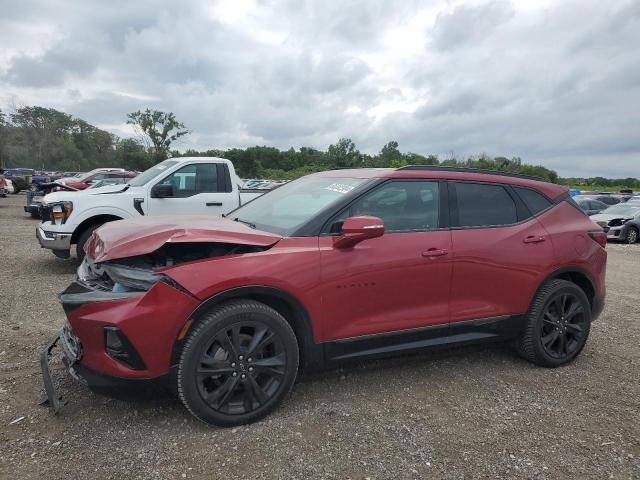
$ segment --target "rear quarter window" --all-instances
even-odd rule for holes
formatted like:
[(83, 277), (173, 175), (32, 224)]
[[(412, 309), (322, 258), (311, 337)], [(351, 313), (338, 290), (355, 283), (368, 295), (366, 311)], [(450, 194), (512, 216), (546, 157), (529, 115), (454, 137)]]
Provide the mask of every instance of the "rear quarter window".
[(538, 192), (534, 190), (529, 188), (519, 187), (513, 187), (514, 189), (534, 216), (541, 212), (551, 207), (554, 204), (544, 196)]

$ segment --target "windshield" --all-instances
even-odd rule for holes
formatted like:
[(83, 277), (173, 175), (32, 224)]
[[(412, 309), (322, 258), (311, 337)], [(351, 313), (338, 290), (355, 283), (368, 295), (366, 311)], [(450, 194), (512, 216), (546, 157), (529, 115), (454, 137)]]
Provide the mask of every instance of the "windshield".
[(619, 215), (627, 217), (633, 217), (640, 214), (640, 205), (633, 205), (623, 204), (625, 205), (617, 204), (619, 205), (612, 206), (600, 213), (607, 214)]
[(177, 160), (166, 160), (150, 168), (143, 172), (139, 175), (131, 179), (128, 183), (131, 186), (135, 187), (142, 186), (177, 163)]
[(351, 178), (305, 177), (288, 183), (264, 195), (259, 197), (229, 214), (228, 217), (251, 225), (258, 229), (287, 236), (291, 234), (314, 215), (337, 201), (346, 194), (366, 181), (366, 179)]

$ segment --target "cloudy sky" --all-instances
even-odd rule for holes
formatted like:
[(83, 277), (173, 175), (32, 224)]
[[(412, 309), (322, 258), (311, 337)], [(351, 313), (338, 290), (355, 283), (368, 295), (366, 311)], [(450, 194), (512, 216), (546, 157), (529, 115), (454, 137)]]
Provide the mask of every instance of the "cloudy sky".
[(326, 148), (340, 137), (351, 137), (362, 151), (377, 152), (388, 140), (398, 140), (401, 151), (464, 155), (482, 153), (522, 157), (526, 162), (547, 165), (563, 175), (640, 176), (640, 0), (515, 1), (401, 0), (188, 0), (165, 2), (146, 0), (75, 1), (23, 0), (3, 3), (0, 19), (0, 108), (32, 103), (61, 109), (122, 136), (132, 136), (125, 123), (126, 113), (147, 107), (172, 111), (194, 132), (178, 146), (199, 149), (260, 145)]

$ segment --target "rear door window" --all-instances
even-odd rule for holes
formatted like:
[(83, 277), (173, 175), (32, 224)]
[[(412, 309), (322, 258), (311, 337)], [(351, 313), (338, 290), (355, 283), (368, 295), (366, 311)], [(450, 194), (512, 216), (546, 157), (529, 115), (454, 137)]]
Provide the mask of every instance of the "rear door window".
[(510, 225), (518, 222), (517, 211), (515, 202), (504, 186), (492, 184), (487, 184), (463, 182), (455, 182), (455, 199), (457, 203), (457, 223), (456, 227), (484, 227)]

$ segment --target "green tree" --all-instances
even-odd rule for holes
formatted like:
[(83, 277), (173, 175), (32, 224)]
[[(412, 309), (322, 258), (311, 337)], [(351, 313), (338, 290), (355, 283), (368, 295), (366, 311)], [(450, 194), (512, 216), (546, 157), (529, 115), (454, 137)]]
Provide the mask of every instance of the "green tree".
[(330, 168), (352, 168), (361, 166), (362, 162), (362, 156), (357, 149), (355, 144), (351, 139), (341, 138), (337, 144), (329, 146), (327, 151), (326, 160)]
[(152, 166), (153, 165), (153, 161), (150, 155), (142, 144), (136, 140), (131, 138), (118, 140), (115, 147), (115, 163), (119, 166), (130, 170), (139, 171), (143, 171)]
[(159, 162), (167, 158), (170, 151), (170, 147), (172, 143), (181, 137), (189, 133), (185, 125), (177, 120), (174, 113), (147, 109), (144, 112), (140, 111), (132, 112), (127, 115), (127, 123), (133, 125), (145, 146), (151, 151), (153, 159), (155, 163)]
[(400, 166), (408, 164), (402, 161), (402, 154), (398, 148), (398, 141), (391, 141), (382, 147), (379, 156), (379, 166), (384, 167), (390, 167), (394, 165)]
[(44, 168), (46, 164), (53, 155), (54, 151), (57, 147), (58, 140), (70, 131), (73, 121), (71, 115), (53, 109), (36, 106), (25, 106), (19, 108), (10, 115), (11, 121), (15, 126), (21, 128), (25, 131), (32, 148), (31, 154), (35, 157), (36, 166), (40, 168)]

